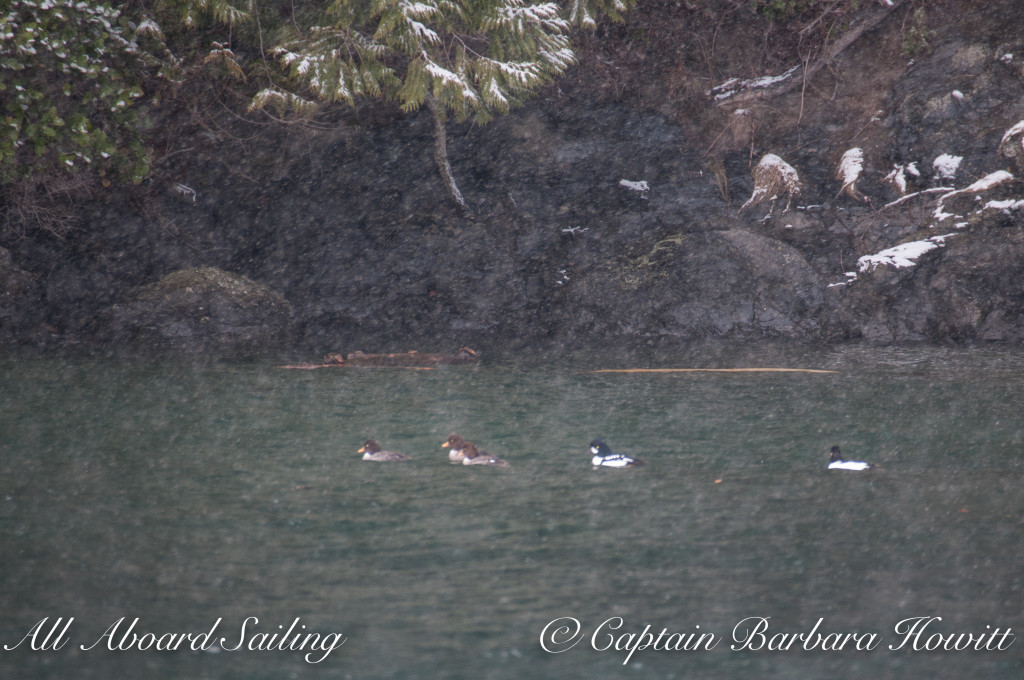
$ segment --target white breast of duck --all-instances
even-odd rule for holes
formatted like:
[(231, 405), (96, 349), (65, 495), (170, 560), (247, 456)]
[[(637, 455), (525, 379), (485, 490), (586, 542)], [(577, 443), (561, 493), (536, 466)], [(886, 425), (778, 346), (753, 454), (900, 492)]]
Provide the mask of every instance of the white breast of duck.
[(455, 463), (462, 462), (465, 457), (464, 449), (465, 441), (458, 435), (453, 432), (441, 446), (449, 449), (448, 457), (450, 461)]

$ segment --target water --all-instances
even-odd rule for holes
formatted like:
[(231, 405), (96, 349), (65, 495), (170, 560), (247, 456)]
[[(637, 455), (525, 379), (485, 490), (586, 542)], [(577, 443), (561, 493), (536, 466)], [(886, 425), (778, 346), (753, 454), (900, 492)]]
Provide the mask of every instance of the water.
[[(477, 367), (288, 371), (266, 364), (28, 360), (0, 362), (0, 676), (7, 678), (516, 678), (1019, 678), (1024, 670), (1024, 640), (999, 650), (953, 652), (898, 649), (897, 623), (910, 617), (941, 616), (922, 635), (1024, 630), (1024, 458), (1024, 353), (1014, 349), (845, 349), (654, 358), (646, 366), (779, 365), (836, 370), (832, 374), (781, 373), (593, 374), (589, 370), (630, 365), (594, 356), (556, 362), (495, 360)], [(748, 617), (767, 617), (767, 634), (808, 632), (876, 634), (873, 650), (806, 650), (730, 649)], [(209, 651), (108, 650), (103, 634), (123, 616), (114, 644), (137, 617), (133, 634), (206, 633), (220, 620)], [(297, 617), (296, 631), (344, 634), (344, 644), (313, 665), (299, 651), (223, 650), (274, 633), (282, 637)], [(713, 650), (630, 652), (608, 647), (610, 634), (641, 633), (647, 625), (653, 633), (714, 634)], [(450, 466), (440, 443), (454, 430), (513, 463), (509, 470)], [(586, 445), (597, 436), (648, 461), (643, 469), (592, 471)], [(41, 619), (74, 618), (61, 650), (1, 649), (19, 642)], [(824, 468), (831, 444), (882, 466), (872, 473), (828, 473)], [(409, 463), (369, 464), (354, 453), (368, 436), (415, 457)], [(541, 633), (555, 620), (581, 629), (576, 646), (556, 655), (541, 648)]]

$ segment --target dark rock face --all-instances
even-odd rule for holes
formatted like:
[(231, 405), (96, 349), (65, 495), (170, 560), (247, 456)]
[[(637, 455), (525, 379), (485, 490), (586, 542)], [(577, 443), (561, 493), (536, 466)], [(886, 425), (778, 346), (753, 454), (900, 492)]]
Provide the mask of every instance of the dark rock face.
[(276, 292), (243, 276), (238, 276), (210, 267), (180, 269), (137, 291), (130, 302), (112, 306), (110, 327), (116, 342), (126, 341), (151, 347), (188, 352), (204, 352), (245, 356), (278, 346), (287, 339), (291, 314), (290, 305)]
[(870, 273), (862, 274), (845, 294), (842, 320), (853, 333), (874, 342), (884, 343), (931, 340), (1019, 342), (1024, 320), (1024, 234), (1019, 223), (1008, 223), (1004, 214), (990, 216), (985, 223), (971, 225), (970, 231), (954, 232), (937, 247), (921, 256), (916, 266), (897, 269), (890, 266), (880, 266)]
[(39, 293), (36, 277), (16, 266), (10, 252), (4, 248), (0, 248), (0, 344), (20, 344), (24, 342), (44, 343), (54, 329), (46, 327), (38, 303)]
[(816, 317), (823, 307), (822, 281), (797, 250), (777, 241), (741, 229), (672, 235), (654, 244), (648, 254), (590, 272), (573, 288), (581, 294), (583, 312), (574, 320), (577, 325), (573, 330), (597, 337), (632, 336), (651, 338), (668, 337), (687, 340), (709, 337), (752, 338), (778, 337), (807, 338), (817, 335)]
[[(449, 159), (471, 211), (463, 215), (449, 203), (433, 163), (431, 129), (427, 114), (339, 126), (330, 132), (272, 128), (243, 148), (198, 127), (137, 194), (110, 195), (81, 207), (88, 227), (59, 243), (40, 239), (7, 244), (13, 258), (6, 269), (27, 276), (3, 288), (19, 301), (0, 303), (0, 342), (27, 341), (44, 323), (64, 342), (126, 343), (171, 348), (237, 350), (287, 345), (314, 357), (329, 352), (453, 351), (461, 346), (514, 348), (544, 342), (575, 348), (600, 344), (644, 344), (712, 338), (786, 338), (803, 341), (1024, 341), (1024, 186), (1015, 179), (986, 190), (961, 191), (977, 179), (1004, 169), (1019, 175), (1021, 152), (1002, 143), (1005, 132), (1024, 117), (1024, 18), (1016, 1), (931, 5), (933, 50), (910, 58), (900, 52), (901, 21), (895, 12), (873, 32), (864, 35), (808, 86), (762, 103), (731, 105), (688, 91), (678, 102), (656, 82), (623, 99), (596, 93), (584, 77), (571, 75), (525, 107), (482, 128), (453, 123), (449, 130)], [(778, 154), (799, 173), (803, 188), (791, 211), (769, 201), (738, 211), (754, 189), (751, 170), (766, 153)], [(862, 258), (948, 234), (955, 234), (903, 265), (857, 266)], [(847, 149), (863, 148), (864, 166), (854, 194), (842, 193), (835, 169)], [(620, 34), (674, 30), (663, 17), (645, 17), (642, 8)], [(192, 271), (191, 283), (142, 288), (178, 270)], [(885, 178), (896, 165), (905, 168), (906, 199)], [(934, 162), (942, 153), (962, 159), (945, 177)], [(751, 50), (723, 34), (717, 40), (732, 56)], [(633, 80), (657, 77), (654, 62), (646, 72), (627, 74)], [(281, 294), (271, 293), (224, 271), (236, 272)], [(702, 121), (679, 116), (700, 109)], [(196, 277), (209, 266), (223, 272)]]

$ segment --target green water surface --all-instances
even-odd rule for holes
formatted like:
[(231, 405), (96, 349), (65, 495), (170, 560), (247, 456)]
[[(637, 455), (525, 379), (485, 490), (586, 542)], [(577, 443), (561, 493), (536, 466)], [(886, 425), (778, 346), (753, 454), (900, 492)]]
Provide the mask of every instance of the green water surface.
[[(1024, 354), (1018, 350), (846, 348), (789, 356), (790, 367), (828, 369), (835, 373), (593, 374), (590, 369), (629, 366), (587, 357), (527, 365), (507, 359), (427, 371), (396, 369), (285, 370), (268, 363), (194, 365), (178, 361), (0, 360), (0, 677), (9, 678), (698, 678), (1024, 678), (1024, 579)], [(831, 633), (876, 635), (872, 650), (737, 649), (733, 636), (752, 627), (767, 618), (768, 633)], [(958, 651), (889, 649), (899, 644), (898, 621), (934, 616), (924, 635), (1014, 631), (1004, 650)], [(116, 641), (136, 617), (135, 634), (205, 633), (220, 621), (207, 651), (108, 650), (103, 633), (124, 616)], [(295, 618), (302, 633), (343, 633), (344, 643), (319, 663), (306, 662), (303, 651), (244, 649), (256, 634), (283, 636)], [(440, 444), (453, 430), (512, 463), (510, 470), (451, 465)], [(710, 633), (718, 641), (712, 650), (677, 651), (624, 649), (648, 627), (652, 633)], [(648, 462), (636, 470), (592, 470), (586, 445), (596, 436)], [(39, 621), (74, 618), (61, 650), (32, 649), (25, 636)], [(414, 457), (407, 463), (364, 463), (355, 452), (368, 436)], [(868, 474), (825, 471), (831, 445), (881, 466)], [(692, 366), (694, 359), (677, 355), (648, 366)], [(715, 365), (756, 365), (756, 353)], [(555, 641), (555, 619), (570, 629)]]

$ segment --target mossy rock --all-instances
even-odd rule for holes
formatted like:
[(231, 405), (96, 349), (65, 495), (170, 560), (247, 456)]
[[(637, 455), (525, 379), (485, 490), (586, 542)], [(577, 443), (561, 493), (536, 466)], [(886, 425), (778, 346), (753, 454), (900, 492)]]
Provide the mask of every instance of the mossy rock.
[(115, 306), (113, 317), (117, 334), (135, 344), (187, 351), (207, 351), (235, 353), (245, 355), (280, 347), (287, 337), (291, 326), (292, 308), (279, 293), (246, 277), (211, 267), (180, 269), (138, 290), (131, 302)]

